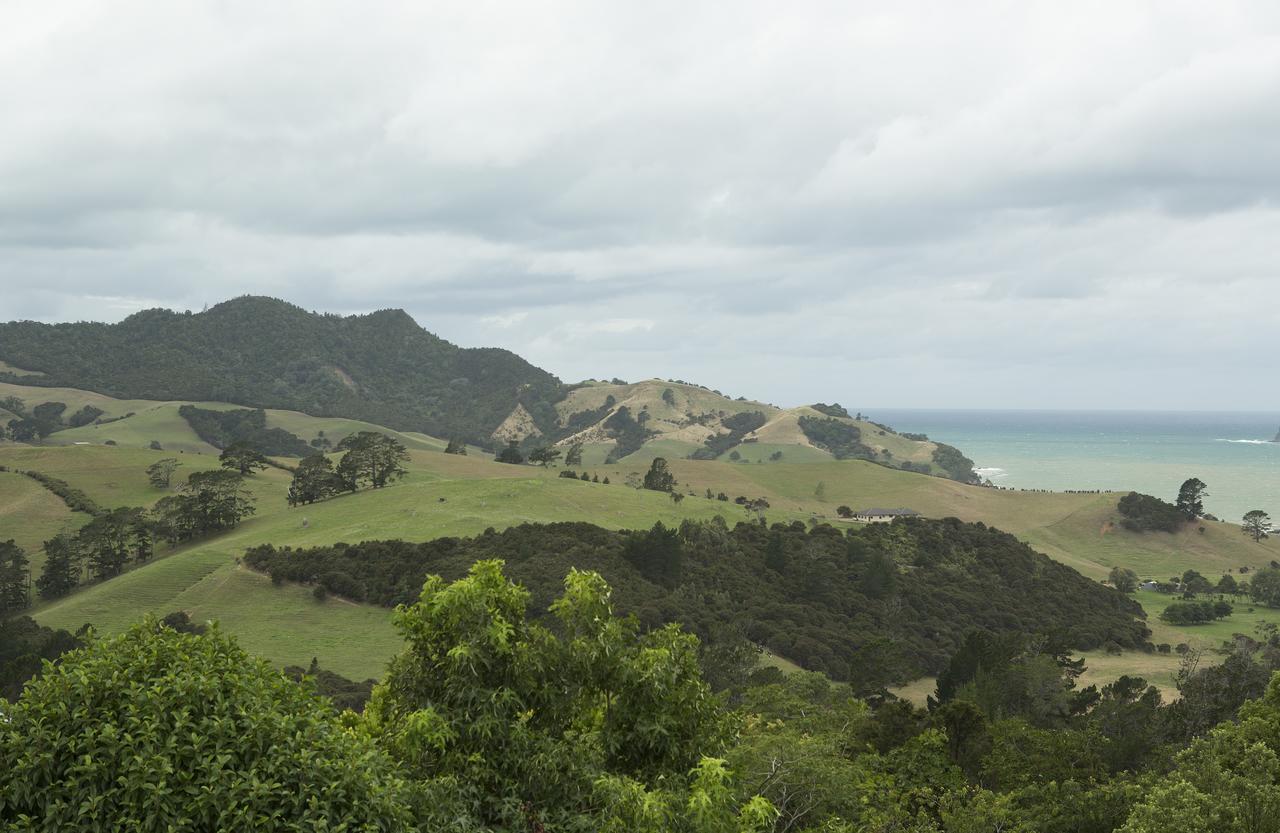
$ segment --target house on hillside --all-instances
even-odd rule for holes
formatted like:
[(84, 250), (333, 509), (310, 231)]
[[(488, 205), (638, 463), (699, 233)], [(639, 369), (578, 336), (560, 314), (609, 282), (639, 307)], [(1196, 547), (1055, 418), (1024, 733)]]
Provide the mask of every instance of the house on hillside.
[(888, 523), (899, 517), (914, 517), (920, 515), (917, 511), (907, 508), (868, 508), (856, 512), (851, 520), (864, 523)]

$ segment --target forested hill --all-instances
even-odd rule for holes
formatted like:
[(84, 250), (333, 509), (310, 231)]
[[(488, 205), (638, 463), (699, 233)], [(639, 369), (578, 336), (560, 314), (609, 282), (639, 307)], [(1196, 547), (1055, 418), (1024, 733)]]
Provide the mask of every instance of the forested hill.
[(1149, 634), (1136, 601), (1030, 549), (1012, 536), (983, 525), (944, 520), (909, 519), (843, 532), (826, 525), (776, 524), (768, 529), (744, 522), (731, 529), (718, 519), (710, 523), (686, 522), (677, 530), (657, 526), (645, 532), (611, 531), (585, 523), (529, 524), (468, 539), (443, 538), (423, 543), (377, 541), (302, 550), (265, 546), (248, 551), (245, 563), (278, 579), (318, 584), (346, 598), (390, 606), (414, 601), (427, 574), (460, 578), (475, 560), (505, 558), (508, 574), (530, 589), (535, 610), (546, 611), (570, 568), (597, 570), (609, 581), (620, 610), (635, 613), (646, 626), (678, 621), (713, 643), (734, 632), (804, 666), (842, 680), (875, 673), (872, 687), (938, 673), (971, 631), (1041, 635), (1060, 648), (1145, 647)]
[(229, 402), (248, 406), (297, 410), (315, 415), (357, 418), (395, 428), (488, 443), (491, 432), (521, 404), (537, 425), (550, 426), (557, 420), (553, 404), (564, 395), (559, 379), (506, 350), (460, 348), (423, 329), (403, 310), (384, 310), (365, 315), (343, 316), (312, 313), (280, 300), (245, 295), (196, 314), (154, 309), (136, 313), (118, 324), (14, 322), (0, 325), (0, 362), (42, 375), (16, 375), (0, 370), (0, 381), (86, 389), (122, 398)]

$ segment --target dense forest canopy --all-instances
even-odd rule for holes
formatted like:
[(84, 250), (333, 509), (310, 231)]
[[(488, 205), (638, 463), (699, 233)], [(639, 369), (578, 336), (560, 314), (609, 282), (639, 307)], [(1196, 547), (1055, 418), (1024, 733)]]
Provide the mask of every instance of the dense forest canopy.
[(413, 430), (489, 443), (489, 435), (520, 403), (544, 429), (556, 421), (552, 404), (563, 395), (559, 380), (508, 351), (488, 348), (462, 349), (424, 330), (402, 310), (384, 310), (366, 315), (343, 316), (315, 314), (276, 299), (245, 295), (196, 314), (157, 309), (142, 311), (115, 325), (85, 322), (52, 325), (28, 321), (0, 324), (0, 360), (44, 375), (19, 377), (0, 372), (0, 380), (29, 385), (77, 387), (124, 398), (229, 402), (259, 408), (293, 409), (316, 415), (357, 418), (403, 430)]
[(298, 550), (260, 547), (247, 552), (246, 563), (279, 579), (320, 584), (340, 595), (388, 606), (412, 601), (428, 574), (459, 578), (475, 561), (502, 556), (511, 575), (530, 590), (532, 610), (545, 613), (570, 568), (597, 570), (612, 584), (619, 610), (634, 613), (649, 628), (678, 621), (709, 640), (727, 628), (804, 666), (843, 680), (874, 651), (886, 684), (940, 671), (967, 633), (975, 629), (1043, 634), (1076, 648), (1096, 648), (1108, 644), (1144, 648), (1148, 634), (1137, 603), (1034, 551), (1008, 534), (978, 524), (905, 518), (890, 525), (875, 525), (845, 534), (828, 526), (738, 524), (685, 522), (680, 528), (614, 532), (587, 523), (529, 524), (468, 539), (444, 538), (422, 543), (375, 541)]

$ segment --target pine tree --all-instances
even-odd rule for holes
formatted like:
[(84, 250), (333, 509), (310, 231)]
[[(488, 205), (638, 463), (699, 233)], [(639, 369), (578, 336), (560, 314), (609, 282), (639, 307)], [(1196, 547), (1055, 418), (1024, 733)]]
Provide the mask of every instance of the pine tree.
[(81, 555), (78, 540), (73, 536), (63, 533), (43, 543), (46, 556), (42, 574), (35, 582), (37, 590), (41, 598), (47, 600), (59, 598), (68, 594), (78, 585), (81, 572)]
[(671, 492), (677, 483), (675, 476), (670, 473), (666, 459), (662, 457), (656, 457), (653, 461), (649, 470), (645, 475), (643, 481), (643, 488), (651, 490)]
[(1208, 496), (1207, 485), (1197, 478), (1190, 478), (1184, 482), (1180, 488), (1176, 501), (1176, 507), (1188, 521), (1195, 521), (1204, 514), (1203, 498)]
[(29, 595), (30, 576), (29, 571), (29, 560), (25, 551), (11, 539), (0, 543), (0, 615), (8, 614), (28, 607), (30, 602)]

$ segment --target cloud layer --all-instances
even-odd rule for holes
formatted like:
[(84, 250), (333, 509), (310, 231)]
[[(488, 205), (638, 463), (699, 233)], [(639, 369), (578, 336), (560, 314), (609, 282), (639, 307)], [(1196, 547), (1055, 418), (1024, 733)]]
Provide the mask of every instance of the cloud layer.
[(1280, 7), (1267, 3), (789, 3), (366, 3), (18, 3), (0, 13), (0, 206), (0, 318), (116, 320), (148, 305), (193, 308), (250, 291), (333, 312), (403, 306), (426, 327), (462, 344), (507, 346), (570, 381), (589, 376), (674, 376), (785, 404), (835, 398), (852, 406), (1275, 408), (1273, 357), (1280, 315)]

